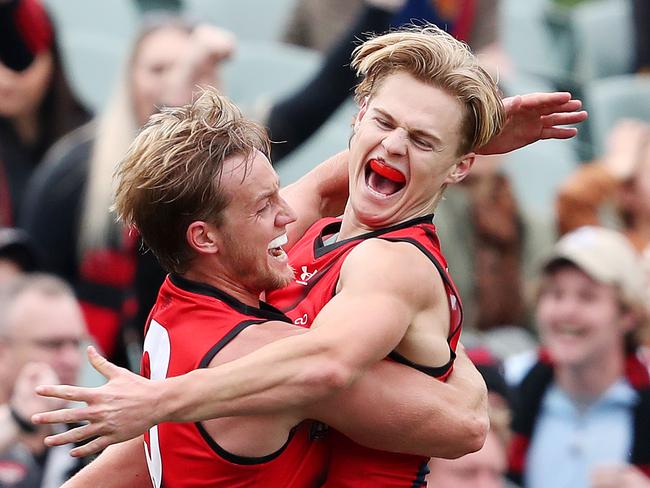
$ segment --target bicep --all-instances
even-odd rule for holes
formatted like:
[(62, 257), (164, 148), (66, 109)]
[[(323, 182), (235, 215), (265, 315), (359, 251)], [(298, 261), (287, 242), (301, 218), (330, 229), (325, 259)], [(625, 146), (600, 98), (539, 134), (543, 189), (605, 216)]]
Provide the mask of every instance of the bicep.
[(476, 449), (476, 439), (484, 419), (484, 394), (475, 377), (463, 365), (458, 374), (452, 373), (449, 383), (444, 383), (416, 370), (389, 360), (384, 360), (374, 365), (351, 386), (335, 396), (307, 407), (306, 416), (320, 420), (342, 432), (358, 443), (375, 449), (438, 457), (456, 457)]

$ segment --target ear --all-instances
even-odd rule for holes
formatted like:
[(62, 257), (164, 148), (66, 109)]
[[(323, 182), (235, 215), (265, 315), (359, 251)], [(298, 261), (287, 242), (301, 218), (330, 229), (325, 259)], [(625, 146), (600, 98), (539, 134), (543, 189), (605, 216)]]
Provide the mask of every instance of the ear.
[(200, 254), (216, 254), (219, 250), (219, 235), (214, 225), (208, 223), (203, 221), (193, 221), (188, 227), (186, 233), (186, 239), (189, 246), (195, 251)]
[(472, 152), (462, 156), (462, 159), (452, 167), (452, 169), (450, 173), (447, 177), (445, 181), (446, 184), (453, 184), (458, 183), (464, 179), (469, 173), (474, 163), (475, 157), (475, 153)]
[(361, 121), (364, 117), (367, 111), (369, 102), (369, 98), (367, 95), (362, 101), (359, 106), (359, 110), (355, 118), (354, 122), (354, 126), (355, 132), (357, 127)]

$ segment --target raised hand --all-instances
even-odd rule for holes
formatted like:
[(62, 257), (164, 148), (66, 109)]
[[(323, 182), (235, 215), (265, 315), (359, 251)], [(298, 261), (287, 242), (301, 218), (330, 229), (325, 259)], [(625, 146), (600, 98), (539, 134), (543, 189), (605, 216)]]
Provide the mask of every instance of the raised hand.
[(499, 154), (509, 152), (544, 139), (568, 139), (574, 137), (579, 131), (575, 128), (562, 126), (576, 124), (585, 120), (588, 116), (586, 111), (580, 110), (583, 103), (579, 100), (573, 100), (570, 93), (564, 92), (555, 92), (553, 93), (535, 93), (507, 98), (503, 100), (507, 118), (503, 130), (488, 143), (476, 152), (483, 154)]
[(134, 438), (142, 434), (157, 422), (156, 414), (157, 382), (149, 380), (113, 364), (98, 354), (91, 345), (88, 349), (88, 355), (91, 365), (109, 381), (105, 385), (95, 388), (88, 388), (65, 385), (43, 385), (36, 388), (37, 393), (43, 397), (56, 398), (69, 401), (86, 402), (86, 407), (61, 409), (37, 414), (31, 417), (34, 424), (79, 423), (87, 421), (87, 424), (46, 438), (45, 445), (53, 446), (79, 442), (97, 436), (85, 445), (70, 450), (73, 457), (81, 457), (96, 453), (113, 444)]

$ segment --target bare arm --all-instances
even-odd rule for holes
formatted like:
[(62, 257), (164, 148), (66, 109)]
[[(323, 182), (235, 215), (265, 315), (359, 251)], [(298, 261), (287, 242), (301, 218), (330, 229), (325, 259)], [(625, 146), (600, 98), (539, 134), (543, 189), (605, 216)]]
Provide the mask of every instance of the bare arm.
[(296, 182), (281, 189), (280, 194), (289, 204), (297, 214), (297, 221), (288, 227), (288, 234), (289, 242), (285, 247), (286, 251), (295, 243), (314, 222), (323, 217), (340, 215), (343, 211), (349, 194), (348, 181), (348, 151), (346, 150), (333, 156), (310, 171)]
[(109, 447), (94, 461), (79, 472), (64, 484), (61, 488), (86, 488), (90, 487), (103, 488), (122, 488), (126, 486), (130, 488), (151, 488), (151, 483), (146, 464), (142, 437), (138, 437), (131, 440)]
[[(91, 353), (91, 362), (110, 379), (115, 375), (117, 381), (96, 389), (50, 386), (38, 388), (41, 394), (85, 401), (92, 406), (83, 409), (54, 412), (34, 417), (37, 422), (69, 422), (89, 418), (93, 423), (77, 430), (84, 437), (105, 433), (105, 423), (114, 432), (117, 424), (121, 425), (120, 440), (139, 434), (154, 424), (166, 421), (191, 421), (237, 415), (273, 413), (305, 405), (347, 386), (367, 368), (387, 355), (401, 339), (415, 312), (433, 293), (424, 285), (432, 274), (421, 262), (411, 263), (411, 258), (424, 259), (411, 245), (368, 240), (364, 245), (367, 252), (357, 253), (359, 265), (366, 269), (365, 273), (354, 273), (354, 251), (348, 258), (341, 274), (343, 289), (318, 315), (323, 324), (306, 334), (291, 336), (265, 346), (253, 353), (215, 368), (199, 370), (160, 382), (151, 382), (137, 376), (125, 374), (118, 368), (102, 370), (106, 361)], [(378, 262), (390, 264), (409, 273), (392, 273), (392, 280), (383, 279), (387, 272)], [(350, 322), (351, 312), (365, 306), (366, 312)], [(373, 253), (378, 245), (386, 260), (377, 259)], [(108, 445), (93, 441), (92, 449)], [(367, 259), (375, 263), (374, 268), (367, 266)], [(126, 433), (125, 423), (133, 430)], [(414, 279), (418, 287), (412, 286)]]
[(306, 417), (320, 420), (336, 428), (358, 443), (376, 449), (445, 458), (456, 458), (482, 448), (489, 426), (487, 411), (487, 391), (481, 375), (463, 352), (459, 351), (452, 373), (445, 384), (411, 368), (388, 360), (380, 361), (349, 388), (336, 395), (307, 406), (303, 411)]

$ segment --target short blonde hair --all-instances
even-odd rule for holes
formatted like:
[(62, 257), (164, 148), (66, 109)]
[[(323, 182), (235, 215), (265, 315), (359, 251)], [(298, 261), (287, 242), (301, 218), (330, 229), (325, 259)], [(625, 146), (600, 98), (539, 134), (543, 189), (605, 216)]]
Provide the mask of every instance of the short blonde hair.
[(352, 66), (363, 79), (356, 88), (355, 97), (358, 103), (373, 95), (389, 75), (398, 72), (406, 72), (418, 80), (441, 89), (458, 99), (465, 110), (461, 125), (462, 135), (459, 150), (459, 155), (475, 150), (483, 146), (502, 130), (505, 120), (505, 113), (498, 87), (491, 77), (479, 64), (477, 59), (469, 50), (468, 46), (432, 24), (421, 26), (412, 25), (367, 40), (354, 50)]
[(152, 117), (132, 144), (126, 156), (116, 171), (117, 185), (114, 209), (125, 224), (134, 226), (166, 270), (179, 273), (186, 271), (194, 255), (186, 241), (186, 230), (193, 221), (201, 220), (220, 225), (222, 213), (230, 199), (220, 188), (220, 179), (224, 160), (235, 155), (241, 155), (246, 166), (256, 150), (269, 154), (269, 141), (265, 130), (257, 124), (245, 118), (235, 105), (212, 89), (206, 89), (188, 105), (175, 108), (166, 108)]

